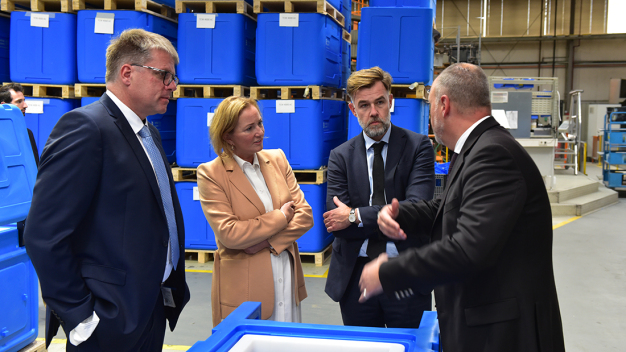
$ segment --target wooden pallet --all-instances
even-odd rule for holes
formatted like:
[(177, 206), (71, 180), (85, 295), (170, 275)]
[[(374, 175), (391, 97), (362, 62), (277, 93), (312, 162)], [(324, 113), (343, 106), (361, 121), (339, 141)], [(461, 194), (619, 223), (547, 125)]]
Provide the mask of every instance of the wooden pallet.
[(173, 178), (174, 182), (188, 181), (195, 182), (197, 179), (197, 169), (195, 168), (189, 168), (173, 167), (172, 170)]
[(428, 98), (426, 91), (426, 87), (422, 84), (414, 84), (415, 87), (411, 88), (412, 85), (392, 85), (391, 89), (391, 93), (394, 98), (408, 98), (423, 99), (427, 100)]
[(249, 96), (250, 92), (250, 88), (245, 86), (237, 85), (187, 85), (179, 84), (173, 94), (173, 98), (181, 98), (185, 97), (196, 98), (223, 98), (231, 96)]
[(188, 259), (187, 254), (197, 254), (198, 262), (198, 263), (202, 264), (206, 263), (215, 259), (214, 256), (215, 250), (203, 250), (189, 249), (185, 249), (186, 257), (184, 258)]
[(318, 86), (262, 86), (258, 87), (250, 87), (250, 97), (257, 100), (264, 99), (321, 99), (340, 100), (342, 101), (346, 99), (346, 93), (344, 89)]
[(329, 16), (344, 28), (345, 19), (341, 12), (336, 9), (325, 0), (254, 0), (254, 13), (261, 13), (321, 13)]
[(293, 170), (294, 175), (296, 179), (299, 184), (313, 184), (317, 185), (325, 183), (327, 179), (327, 167), (322, 167), (322, 168), (315, 170)]
[(300, 258), (312, 256), (314, 257), (315, 266), (323, 266), (324, 262), (331, 256), (332, 252), (332, 244), (329, 244), (322, 252), (314, 253), (304, 252), (300, 252)]
[[(74, 86), (70, 85), (57, 85), (39, 84), (21, 83), (24, 90), (24, 96), (30, 97), (45, 98), (58, 98), (71, 99), (75, 98), (74, 90)], [(5, 82), (4, 85), (9, 84)]]
[(256, 20), (256, 14), (253, 10), (253, 6), (242, 0), (176, 0), (176, 13), (183, 13), (191, 12), (196, 13), (233, 13), (242, 14)]
[(351, 43), (351, 33), (344, 29), (342, 31), (342, 39), (348, 42), (349, 43)]
[(46, 350), (45, 341), (41, 340), (36, 340), (31, 343), (23, 348), (18, 352), (45, 352)]
[(76, 83), (74, 87), (75, 87), (75, 94), (76, 98), (91, 97), (101, 97), (106, 90), (106, 84), (102, 84), (88, 83), (87, 84), (81, 83)]
[(0, 0), (0, 9), (7, 12), (18, 11), (49, 12), (73, 12), (72, 4), (72, 0)]
[(177, 23), (177, 15), (174, 9), (166, 5), (161, 4), (148, 0), (73, 0), (73, 6), (74, 11), (89, 9), (112, 10), (133, 10), (148, 13), (165, 19)]

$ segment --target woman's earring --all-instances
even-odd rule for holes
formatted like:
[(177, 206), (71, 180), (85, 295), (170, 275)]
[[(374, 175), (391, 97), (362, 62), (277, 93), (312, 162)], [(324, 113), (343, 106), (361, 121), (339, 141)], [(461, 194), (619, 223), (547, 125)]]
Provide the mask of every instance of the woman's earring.
[(234, 145), (231, 144), (230, 146), (232, 151), (234, 151), (235, 148)]

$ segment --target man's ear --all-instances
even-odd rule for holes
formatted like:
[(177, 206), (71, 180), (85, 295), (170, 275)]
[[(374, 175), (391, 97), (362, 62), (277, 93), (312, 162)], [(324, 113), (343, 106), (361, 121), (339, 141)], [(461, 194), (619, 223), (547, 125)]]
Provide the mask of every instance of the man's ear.
[(355, 111), (354, 105), (351, 101), (348, 105), (350, 110), (353, 114), (354, 116), (358, 116), (357, 115)]

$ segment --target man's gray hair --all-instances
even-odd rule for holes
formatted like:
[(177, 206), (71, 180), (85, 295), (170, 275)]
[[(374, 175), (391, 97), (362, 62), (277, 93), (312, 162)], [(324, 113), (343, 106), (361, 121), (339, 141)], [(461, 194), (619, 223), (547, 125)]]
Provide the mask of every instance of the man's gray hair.
[(168, 39), (158, 34), (153, 33), (140, 29), (129, 29), (122, 32), (119, 37), (112, 39), (106, 53), (106, 82), (114, 82), (121, 68), (125, 64), (138, 64), (142, 65), (151, 60), (151, 53), (153, 49), (163, 50), (171, 56), (175, 64), (179, 64), (179, 58), (176, 50)]
[(441, 74), (437, 77), (437, 83), (435, 87), (435, 96), (437, 102), (445, 94), (455, 106), (458, 112), (462, 114), (470, 114), (479, 108), (491, 108), (489, 85), (487, 77), (483, 70), (479, 67), (468, 63), (456, 63), (443, 70)]

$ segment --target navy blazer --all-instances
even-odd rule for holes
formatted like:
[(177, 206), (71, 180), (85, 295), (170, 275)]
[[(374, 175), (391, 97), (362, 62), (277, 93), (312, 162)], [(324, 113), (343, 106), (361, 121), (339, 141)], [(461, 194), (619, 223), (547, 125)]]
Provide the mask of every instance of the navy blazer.
[[(370, 190), (364, 136), (361, 133), (331, 151), (327, 175), (327, 209), (331, 210), (336, 208), (332, 197), (336, 196), (349, 207), (358, 208), (364, 227), (358, 227), (355, 223), (343, 230), (334, 232), (333, 251), (325, 291), (335, 301), (339, 301), (344, 295), (355, 265), (361, 247), (365, 239), (381, 236), (377, 223), (377, 215), (382, 206), (369, 206)], [(385, 193), (388, 204), (395, 198), (402, 202), (413, 202), (432, 199), (434, 192), (434, 150), (428, 137), (396, 126), (392, 123), (385, 165)], [(428, 241), (427, 236), (421, 239), (414, 237), (410, 240), (397, 242), (399, 252), (411, 246), (420, 246)]]
[[(97, 336), (102, 350), (125, 350), (135, 345), (149, 322), (158, 298), (164, 273), (169, 237), (168, 228), (155, 173), (145, 152), (127, 120), (106, 92), (98, 102), (71, 111), (62, 116), (52, 131), (41, 156), (36, 184), (24, 236), (27, 251), (39, 276), (43, 300), (47, 303), (46, 340), (48, 344), (56, 333), (59, 322), (68, 337), (71, 330), (96, 311), (100, 321), (92, 336)], [(177, 266), (164, 285), (173, 289), (176, 308), (164, 308), (172, 330), (180, 313), (189, 298), (189, 291), (185, 281), (184, 262), (184, 230), (182, 213), (169, 166), (162, 148), (159, 131), (149, 123), (150, 130), (167, 168), (176, 217), (181, 255)]]
[(491, 117), (477, 125), (469, 136), (448, 177), (448, 183), (442, 196), (434, 200), (401, 205), (397, 221), (409, 237), (429, 234), (433, 243), (420, 248), (410, 250), (380, 266), (379, 276), (385, 293), (393, 297), (408, 297), (409, 288), (420, 293), (434, 289), (443, 351), (520, 352), (547, 351), (564, 351), (562, 327), (552, 265), (552, 224), (550, 203), (543, 179), (535, 164), (523, 147)]

